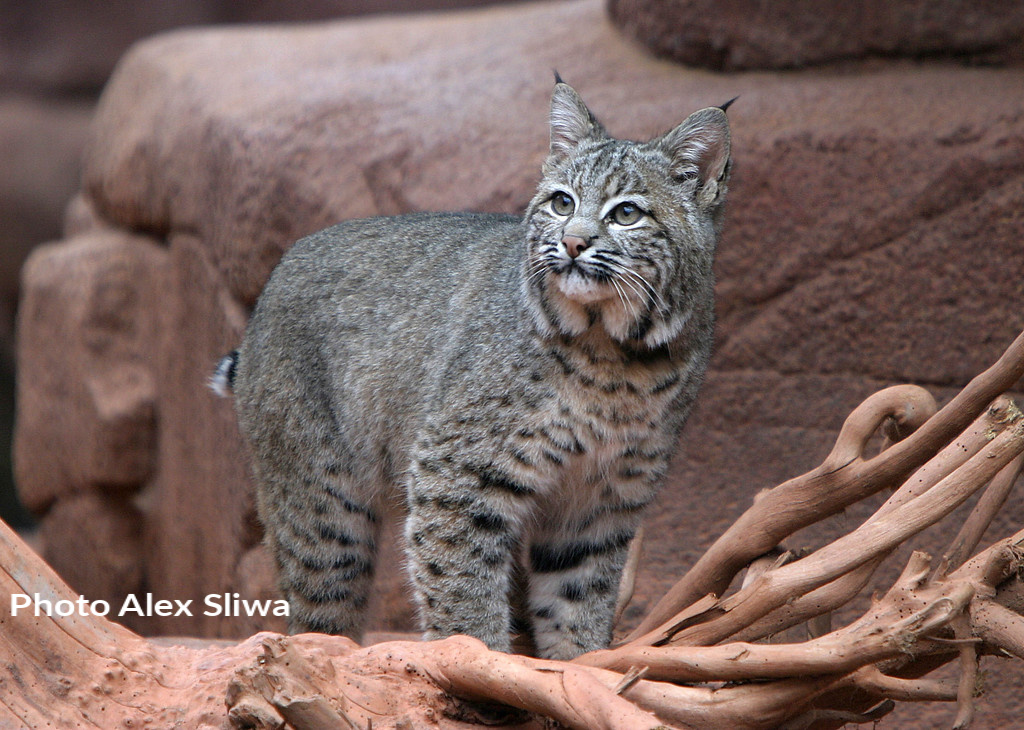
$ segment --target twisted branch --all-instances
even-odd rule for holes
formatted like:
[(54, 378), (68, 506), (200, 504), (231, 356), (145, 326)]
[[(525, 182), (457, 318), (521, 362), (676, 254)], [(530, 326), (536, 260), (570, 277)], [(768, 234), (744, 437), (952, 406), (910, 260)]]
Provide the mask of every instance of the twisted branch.
[[(721, 595), (740, 569), (799, 529), (837, 513), (882, 488), (895, 486), (965, 429), (994, 400), (1024, 376), (1024, 333), (1020, 334), (994, 365), (972, 380), (950, 403), (932, 417), (935, 402), (926, 392), (913, 386), (896, 386), (871, 396), (847, 418), (832, 452), (819, 467), (760, 495), (753, 505), (705, 552), (692, 569), (661, 599), (626, 640), (634, 641), (669, 621), (678, 610), (707, 594)], [(898, 423), (898, 431), (914, 431), (911, 435), (874, 458), (864, 459), (864, 449), (872, 433), (889, 419)]]

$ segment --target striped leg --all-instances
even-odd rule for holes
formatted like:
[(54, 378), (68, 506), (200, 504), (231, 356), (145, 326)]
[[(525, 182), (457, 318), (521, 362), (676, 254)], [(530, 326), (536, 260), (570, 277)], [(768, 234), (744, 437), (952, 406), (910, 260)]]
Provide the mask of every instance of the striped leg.
[(267, 536), (278, 562), (280, 585), (290, 604), (289, 628), (292, 633), (315, 632), (346, 635), (358, 641), (361, 637), (365, 616), (365, 608), (373, 580), (376, 544), (379, 533), (380, 521), (374, 510), (350, 498), (340, 480), (333, 479), (315, 486), (306, 482), (303, 490), (279, 492), (282, 504), (272, 506), (279, 513), (274, 519), (265, 521), (271, 528)]
[(529, 551), (529, 610), (534, 629), (534, 640), (541, 657), (556, 659), (569, 659), (586, 652), (607, 647), (611, 639), (618, 588), (627, 553), (638, 523), (634, 516), (624, 520), (621, 515), (604, 515), (577, 532), (570, 534), (554, 530), (536, 535)]
[(495, 650), (508, 651), (510, 647), (510, 611), (508, 598), (513, 560), (524, 501), (532, 491), (492, 471), (422, 460), (414, 465), (410, 486), (409, 513), (406, 526), (410, 574), (422, 629), (427, 640), (463, 633), (474, 636)]

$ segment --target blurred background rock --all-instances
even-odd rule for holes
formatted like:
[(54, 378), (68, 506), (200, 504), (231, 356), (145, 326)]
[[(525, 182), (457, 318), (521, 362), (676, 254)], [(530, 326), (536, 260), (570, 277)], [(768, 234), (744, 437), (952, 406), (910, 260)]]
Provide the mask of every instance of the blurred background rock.
[(491, 4), (497, 0), (143, 0), (0, 0), (0, 517), (18, 527), (28, 527), (32, 518), (18, 502), (13, 485), (10, 454), (14, 403), (14, 324), (20, 267), (34, 245), (61, 237), (66, 207), (79, 185), (82, 156), (95, 103), (118, 60), (136, 40), (175, 28), (226, 24), (311, 21), (369, 13), (390, 13)]

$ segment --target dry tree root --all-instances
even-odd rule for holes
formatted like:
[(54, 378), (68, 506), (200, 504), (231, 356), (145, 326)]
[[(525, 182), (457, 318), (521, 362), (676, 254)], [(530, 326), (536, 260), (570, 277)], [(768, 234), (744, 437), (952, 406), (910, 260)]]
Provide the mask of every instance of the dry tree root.
[[(958, 703), (953, 727), (968, 728), (972, 719), (979, 657), (989, 653), (1024, 661), (1024, 529), (977, 553), (981, 536), (1004, 503), (1024, 464), (1024, 416), (1004, 394), (1024, 375), (1024, 338), (1021, 334), (999, 360), (940, 411), (925, 390), (907, 385), (872, 395), (848, 417), (833, 450), (820, 467), (757, 496), (753, 504), (620, 644), (564, 663), (493, 652), (473, 638), (457, 637), (435, 642), (390, 642), (362, 648), (344, 638), (309, 634), (290, 637), (263, 633), (236, 644), (146, 640), (101, 617), (12, 615), (10, 596), (37, 593), (53, 602), (79, 598), (2, 523), (0, 533), (0, 727), (138, 727), (318, 729), (463, 728), (484, 725), (654, 730), (658, 728), (837, 728), (848, 722), (876, 722), (900, 702), (941, 701)], [(894, 584), (856, 621), (832, 631), (822, 619), (863, 591), (886, 556), (983, 489), (982, 496), (938, 560), (915, 552)], [(788, 535), (886, 487), (896, 491), (864, 524), (811, 554), (770, 554)], [(765, 637), (805, 622), (819, 628), (813, 639), (800, 643), (763, 643)], [(960, 667), (959, 681), (931, 678), (930, 672), (953, 661)], [(882, 428), (890, 444), (879, 455), (867, 456), (867, 443)], [(739, 571), (756, 564), (736, 592), (723, 595)]]

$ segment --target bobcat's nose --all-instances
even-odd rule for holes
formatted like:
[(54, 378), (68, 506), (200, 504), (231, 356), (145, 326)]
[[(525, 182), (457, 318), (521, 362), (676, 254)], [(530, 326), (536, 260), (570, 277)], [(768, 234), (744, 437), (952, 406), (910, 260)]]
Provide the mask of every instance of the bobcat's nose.
[(562, 242), (565, 246), (568, 254), (571, 258), (575, 259), (586, 249), (590, 246), (590, 240), (574, 235), (567, 235), (563, 237)]

